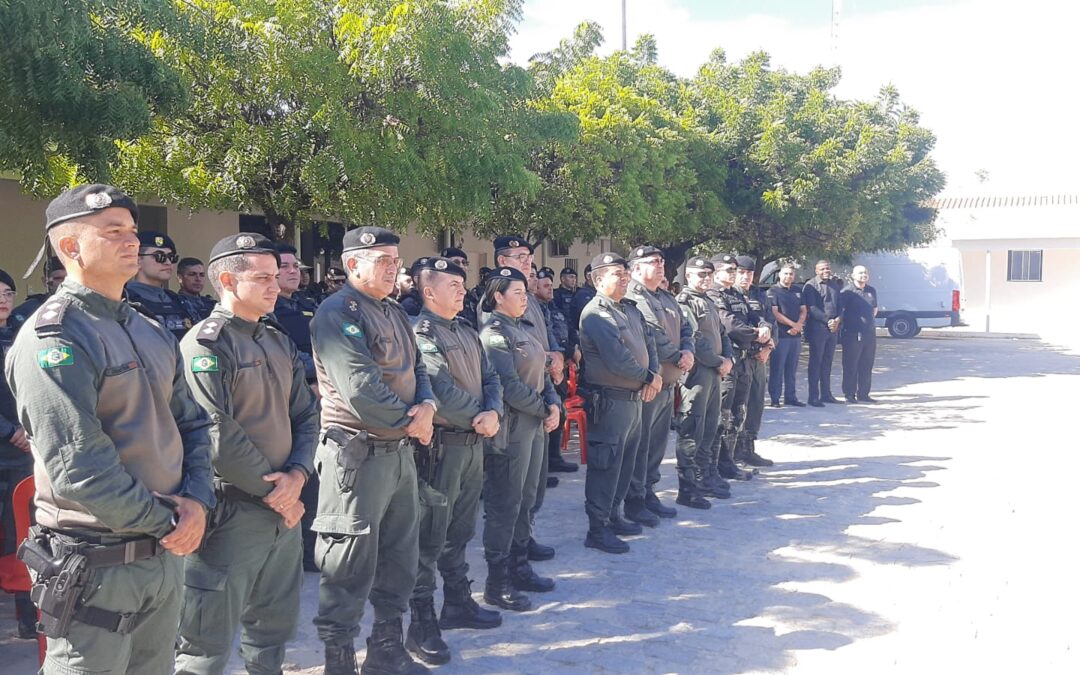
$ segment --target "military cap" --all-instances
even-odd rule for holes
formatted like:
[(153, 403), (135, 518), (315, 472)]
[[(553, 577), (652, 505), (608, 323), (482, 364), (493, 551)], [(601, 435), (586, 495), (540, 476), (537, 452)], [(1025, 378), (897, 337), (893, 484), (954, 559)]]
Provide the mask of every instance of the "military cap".
[(560, 273), (560, 276), (565, 275), (572, 275), (576, 276), (578, 272), (574, 269), (569, 267), (564, 267)]
[(312, 266), (305, 263), (301, 261), (300, 263), (299, 261), (299, 266), (300, 270), (312, 270), (313, 268)]
[(5, 270), (0, 269), (0, 283), (6, 284), (12, 292), (17, 290), (14, 280)]
[(735, 260), (737, 268), (754, 271), (756, 267), (756, 262), (751, 256), (737, 256)]
[(521, 271), (516, 268), (510, 267), (500, 267), (491, 271), (485, 280), (488, 283), (501, 279), (517, 280), (527, 283), (528, 279)]
[(554, 279), (554, 272), (551, 268), (547, 267), (542, 267), (537, 274), (537, 279)]
[(345, 233), (343, 240), (343, 253), (363, 249), (387, 245), (396, 245), (400, 243), (400, 237), (393, 232), (384, 228), (371, 226), (356, 228)]
[(600, 253), (592, 259), (591, 270), (595, 271), (605, 267), (618, 266), (627, 267), (626, 259), (614, 252)]
[(718, 268), (721, 266), (737, 266), (737, 260), (735, 256), (728, 254), (719, 254), (714, 256), (710, 259), (714, 266)]
[(584, 274), (586, 275), (590, 274), (592, 270), (592, 266), (591, 264), (587, 264), (584, 269)]
[(138, 223), (138, 207), (131, 198), (116, 187), (102, 184), (90, 184), (75, 187), (65, 191), (50, 202), (46, 209), (46, 233), (54, 226), (67, 221), (99, 212), (112, 207), (125, 208), (130, 212), (134, 221)]
[(444, 249), (440, 254), (441, 257), (446, 258), (450, 258), (459, 257), (468, 260), (468, 256), (463, 249), (455, 247), (449, 247)]
[(495, 238), (493, 244), (496, 254), (503, 250), (521, 247), (525, 247), (529, 249), (530, 253), (533, 252), (533, 246), (523, 237), (515, 235), (506, 235)]
[(710, 272), (716, 271), (713, 262), (703, 256), (696, 256), (689, 259), (686, 264), (686, 271), (703, 270)]
[(230, 256), (250, 253), (259, 254), (271, 254), (280, 261), (279, 248), (270, 240), (261, 234), (243, 232), (238, 234), (225, 237), (215, 244), (211, 251), (209, 259), (210, 263)]
[(467, 273), (462, 267), (445, 257), (440, 256), (424, 257), (417, 261), (414, 265), (414, 274), (418, 274), (421, 270), (428, 270), (456, 275), (464, 281), (467, 277)]
[(140, 248), (165, 248), (169, 249), (176, 254), (176, 247), (172, 239), (166, 234), (153, 231), (144, 231), (138, 233), (138, 237)]
[(335, 276), (344, 278), (346, 275), (345, 271), (340, 267), (333, 266), (328, 268), (327, 272), (327, 276), (333, 275)]
[(483, 265), (479, 270), (479, 274), (481, 279), (485, 279), (492, 271), (492, 269)]
[(630, 262), (654, 256), (664, 257), (663, 252), (659, 249), (653, 246), (648, 245), (644, 245), (636, 248), (632, 251), (629, 257)]
[(425, 256), (417, 259), (409, 266), (408, 273), (410, 276), (414, 276), (418, 274), (423, 265), (426, 264), (429, 258)]
[(46, 274), (50, 273), (57, 270), (64, 269), (62, 263), (58, 257), (54, 256), (49, 256), (47, 259), (45, 269)]

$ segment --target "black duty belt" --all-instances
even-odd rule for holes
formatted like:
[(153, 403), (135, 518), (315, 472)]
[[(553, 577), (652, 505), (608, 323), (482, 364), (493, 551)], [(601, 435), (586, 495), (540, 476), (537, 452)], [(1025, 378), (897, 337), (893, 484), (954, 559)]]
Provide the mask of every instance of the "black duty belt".
[(65, 555), (69, 552), (76, 552), (86, 557), (88, 568), (96, 568), (127, 564), (155, 557), (166, 550), (156, 538), (145, 537), (112, 543), (95, 543), (95, 541), (109, 541), (88, 536), (73, 537), (69, 535), (55, 533), (52, 543), (57, 555)]
[(630, 401), (637, 401), (641, 400), (641, 395), (640, 391), (631, 391), (622, 389), (610, 388), (600, 388), (600, 392), (602, 396), (615, 400)]
[[(357, 434), (348, 432), (340, 427), (330, 426), (323, 433), (323, 440), (328, 439), (343, 449), (350, 445), (354, 448), (366, 448), (368, 456), (393, 454), (405, 447), (409, 439), (381, 440), (368, 438), (364, 439), (356, 439)], [(368, 432), (360, 432), (364, 435)]]
[(436, 436), (436, 440), (444, 444), (455, 445), (474, 445), (482, 440), (483, 437), (474, 432), (457, 431), (445, 428), (436, 428), (435, 432)]
[(221, 483), (221, 491), (227, 500), (240, 501), (255, 504), (269, 509), (270, 507), (264, 502), (262, 498), (254, 496), (246, 492), (232, 484)]

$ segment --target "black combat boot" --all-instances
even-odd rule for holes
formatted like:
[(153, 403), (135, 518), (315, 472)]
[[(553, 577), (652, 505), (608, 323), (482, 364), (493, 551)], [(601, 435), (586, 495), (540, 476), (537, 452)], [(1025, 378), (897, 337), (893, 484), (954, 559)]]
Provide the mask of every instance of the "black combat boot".
[(746, 481), (751, 480), (753, 476), (753, 472), (741, 469), (736, 463), (734, 458), (735, 446), (735, 434), (725, 434), (722, 439), (720, 456), (717, 467), (718, 472), (721, 477), (730, 480), (739, 480)]
[(15, 597), (15, 605), (18, 625), (17, 636), (21, 639), (37, 639), (38, 634), (37, 629), (37, 609), (33, 602), (27, 597)]
[(411, 622), (406, 635), (405, 647), (420, 660), (433, 665), (440, 665), (448, 662), (452, 656), (448, 646), (442, 638), (439, 625), (434, 609), (434, 598), (427, 598), (410, 600)]
[(351, 641), (346, 643), (325, 643), (324, 650), (324, 675), (358, 675), (358, 670), (354, 646)]
[[(748, 435), (741, 432), (737, 434), (735, 446), (734, 458), (736, 462), (752, 467), (757, 466), (751, 462), (749, 455), (752, 447), (751, 440)], [(754, 474), (760, 473), (756, 467), (749, 470)]]
[(472, 598), (471, 581), (465, 578), (462, 582), (454, 584), (443, 583), (444, 603), (441, 611), (439, 623), (441, 629), (446, 630), (461, 628), (486, 629), (496, 628), (502, 624), (502, 619), (499, 612), (483, 608)]
[(692, 508), (705, 510), (711, 508), (711, 503), (700, 494), (692, 480), (680, 476), (678, 494), (676, 501), (677, 504)]
[(726, 482), (722, 486), (714, 482), (709, 482), (707, 472), (698, 465), (694, 470), (694, 477), (693, 484), (699, 494), (708, 497), (720, 499), (725, 499), (730, 498), (730, 489)]
[(627, 520), (649, 527), (657, 527), (660, 523), (660, 517), (647, 508), (643, 498), (627, 498), (624, 502), (624, 513)]
[(527, 556), (527, 547), (512, 546), (510, 560), (509, 578), (513, 586), (520, 591), (541, 592), (549, 592), (554, 590), (556, 584), (553, 579), (540, 576), (533, 570)]
[(534, 538), (530, 538), (527, 548), (528, 558), (531, 561), (544, 561), (549, 560), (555, 557), (555, 548), (538, 543)]
[(746, 449), (743, 455), (743, 461), (750, 466), (755, 467), (769, 467), (774, 465), (774, 462), (757, 454), (755, 445), (757, 439), (747, 437), (746, 442)]
[(426, 667), (414, 661), (405, 649), (402, 640), (402, 620), (398, 618), (389, 620), (376, 620), (373, 625), (371, 636), (367, 639), (367, 654), (361, 669), (361, 675), (419, 675), (430, 672)]
[(617, 537), (615, 533), (607, 524), (592, 524), (585, 539), (584, 546), (597, 549), (607, 553), (616, 554), (627, 553), (630, 549), (629, 545)]
[(508, 573), (509, 561), (505, 560), (499, 563), (488, 563), (488, 574), (485, 585), (484, 598), (487, 603), (507, 610), (521, 612), (530, 610), (532, 606), (530, 598), (526, 595), (520, 592), (511, 584)]
[(652, 490), (647, 490), (645, 497), (645, 506), (651, 511), (661, 518), (673, 518), (677, 516), (677, 509), (662, 504), (657, 496)]
[(616, 513), (611, 515), (609, 521), (609, 527), (617, 536), (633, 536), (642, 534), (643, 530), (641, 525), (627, 520), (623, 518)]

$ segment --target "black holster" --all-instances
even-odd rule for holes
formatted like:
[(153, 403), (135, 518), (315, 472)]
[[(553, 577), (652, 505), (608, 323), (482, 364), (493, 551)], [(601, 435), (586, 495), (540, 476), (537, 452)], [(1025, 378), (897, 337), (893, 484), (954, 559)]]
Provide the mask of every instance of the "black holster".
[(48, 638), (60, 638), (67, 635), (71, 622), (76, 617), (77, 603), (88, 580), (87, 558), (79, 552), (70, 550), (54, 556), (48, 535), (36, 527), (31, 529), (30, 536), (19, 545), (17, 556), (34, 574), (35, 582), (31, 589), (31, 598), (41, 612), (40, 629)]

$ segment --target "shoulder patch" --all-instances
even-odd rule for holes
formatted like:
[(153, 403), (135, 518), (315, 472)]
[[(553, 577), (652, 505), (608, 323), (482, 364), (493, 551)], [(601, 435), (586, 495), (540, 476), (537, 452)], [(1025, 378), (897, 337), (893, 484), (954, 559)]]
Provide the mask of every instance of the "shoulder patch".
[(57, 330), (61, 327), (64, 316), (71, 303), (71, 299), (68, 295), (62, 297), (51, 299), (44, 303), (41, 307), (35, 323), (35, 330), (39, 335), (53, 332)]
[(432, 342), (428, 341), (422, 341), (418, 343), (419, 351), (422, 353), (434, 353), (439, 351), (437, 345)]
[(492, 332), (486, 338), (486, 344), (491, 347), (500, 348), (508, 348), (508, 343), (506, 337), (501, 334)]
[[(197, 341), (201, 343), (213, 343), (217, 341), (226, 322), (216, 317), (203, 321), (196, 337)], [(201, 371), (192, 371), (196, 373)]]
[(342, 328), (343, 334), (349, 337), (363, 337), (363, 331), (360, 326), (354, 323), (346, 321), (342, 323)]
[(38, 355), (38, 366), (44, 369), (74, 365), (74, 358), (73, 353), (70, 347), (62, 346), (39, 350)]
[(191, 372), (195, 373), (208, 372), (219, 372), (219, 363), (217, 355), (206, 355), (202, 356), (196, 356), (192, 358), (191, 365)]

